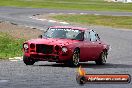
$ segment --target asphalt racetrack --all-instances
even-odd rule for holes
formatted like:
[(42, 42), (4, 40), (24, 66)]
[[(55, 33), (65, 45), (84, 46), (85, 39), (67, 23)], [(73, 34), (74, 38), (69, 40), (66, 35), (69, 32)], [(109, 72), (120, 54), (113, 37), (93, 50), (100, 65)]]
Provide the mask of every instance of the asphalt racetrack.
[[(40, 62), (36, 63), (32, 66), (27, 66), (21, 61), (14, 62), (8, 61), (0, 61), (0, 88), (132, 88), (132, 83), (126, 84), (88, 84), (81, 86), (76, 82), (76, 76), (77, 68), (74, 68), (68, 67), (62, 64), (51, 63), (47, 62)], [(108, 60), (106, 65), (102, 66), (95, 65), (95, 63), (91, 62), (85, 63), (81, 63), (82, 67), (90, 74), (94, 73), (97, 74), (128, 74), (132, 75), (132, 31), (130, 30), (122, 30), (114, 28), (109, 27), (97, 26), (85, 26), (85, 27), (93, 29), (97, 31), (101, 37), (101, 39), (111, 45), (111, 49), (109, 52)], [(78, 14), (82, 13), (93, 14), (110, 15), (127, 16), (132, 16), (132, 12), (118, 12), (88, 11), (67, 10), (60, 10), (40, 9), (25, 8), (5, 7), (0, 7), (0, 20), (3, 21), (7, 21), (21, 25), (29, 26), (34, 27), (40, 28), (42, 30), (46, 30), (47, 27), (55, 25), (71, 25), (69, 24), (62, 24), (44, 21), (35, 20), (30, 18), (33, 15), (38, 14), (69, 13), (74, 13)]]

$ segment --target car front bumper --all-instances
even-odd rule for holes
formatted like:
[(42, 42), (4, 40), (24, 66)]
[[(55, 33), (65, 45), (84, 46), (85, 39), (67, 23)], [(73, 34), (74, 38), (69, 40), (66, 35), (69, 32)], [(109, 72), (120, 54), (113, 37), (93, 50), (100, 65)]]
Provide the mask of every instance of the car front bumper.
[(28, 54), (30, 53), (25, 53), (24, 55), (33, 59), (33, 60), (40, 61), (44, 61), (57, 62), (61, 62), (70, 60), (72, 56), (72, 54), (59, 54), (61, 55), (53, 54), (46, 54), (36, 53), (32, 53)]

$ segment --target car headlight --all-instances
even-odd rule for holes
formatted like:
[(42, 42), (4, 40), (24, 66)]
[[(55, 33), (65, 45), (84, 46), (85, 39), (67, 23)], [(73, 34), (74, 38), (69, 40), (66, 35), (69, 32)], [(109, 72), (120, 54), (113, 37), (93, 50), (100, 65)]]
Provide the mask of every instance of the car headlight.
[(63, 47), (62, 50), (62, 52), (66, 53), (68, 50), (66, 47)]
[(25, 44), (23, 45), (24, 49), (28, 49), (29, 48), (28, 44)]

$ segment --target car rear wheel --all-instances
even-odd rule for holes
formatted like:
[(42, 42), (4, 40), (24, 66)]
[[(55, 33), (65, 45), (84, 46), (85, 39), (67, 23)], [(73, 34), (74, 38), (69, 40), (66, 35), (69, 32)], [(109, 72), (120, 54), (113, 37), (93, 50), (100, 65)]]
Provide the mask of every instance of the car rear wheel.
[(78, 66), (79, 65), (80, 53), (78, 49), (77, 49), (75, 50), (74, 51), (72, 56), (72, 60), (70, 61), (70, 65), (73, 66)]
[(95, 61), (97, 65), (102, 65), (106, 64), (107, 54), (106, 50), (105, 52), (104, 50), (100, 55), (99, 59)]
[(23, 56), (23, 62), (27, 65), (32, 65), (36, 62), (33, 60), (32, 59), (32, 58), (25, 56)]

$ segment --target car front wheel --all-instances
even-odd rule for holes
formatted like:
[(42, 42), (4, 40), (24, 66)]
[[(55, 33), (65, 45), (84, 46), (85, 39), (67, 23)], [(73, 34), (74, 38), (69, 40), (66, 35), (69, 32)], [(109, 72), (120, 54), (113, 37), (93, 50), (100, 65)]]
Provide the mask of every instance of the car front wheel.
[(72, 56), (72, 60), (70, 61), (70, 65), (73, 66), (78, 66), (79, 65), (80, 53), (78, 49), (77, 49), (75, 50), (74, 51)]
[(100, 55), (99, 59), (95, 61), (97, 65), (102, 65), (106, 64), (107, 54), (106, 50), (105, 52), (104, 50)]
[(23, 56), (23, 62), (27, 65), (32, 65), (36, 62), (32, 60), (32, 58), (25, 56)]

